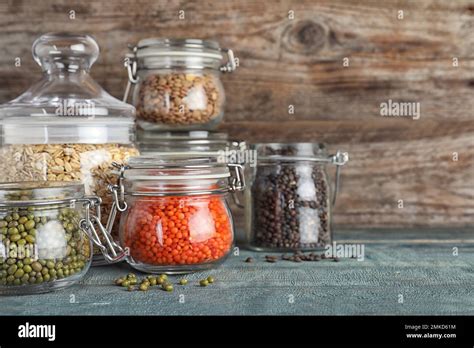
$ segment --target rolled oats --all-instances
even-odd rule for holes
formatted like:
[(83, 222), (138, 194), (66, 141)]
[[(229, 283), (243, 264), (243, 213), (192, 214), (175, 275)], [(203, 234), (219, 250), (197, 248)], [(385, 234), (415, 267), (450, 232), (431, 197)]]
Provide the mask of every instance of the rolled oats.
[[(84, 144), (50, 144), (46, 145), (9, 145), (0, 149), (0, 182), (30, 181), (83, 181), (86, 195), (96, 195), (103, 199), (102, 223), (106, 224), (111, 208), (112, 200), (107, 190), (108, 184), (116, 184), (116, 177), (113, 173), (112, 162), (125, 163), (129, 157), (138, 156), (138, 151), (134, 147), (115, 144), (100, 144), (96, 145)], [(117, 235), (118, 224), (115, 224), (113, 234)]]

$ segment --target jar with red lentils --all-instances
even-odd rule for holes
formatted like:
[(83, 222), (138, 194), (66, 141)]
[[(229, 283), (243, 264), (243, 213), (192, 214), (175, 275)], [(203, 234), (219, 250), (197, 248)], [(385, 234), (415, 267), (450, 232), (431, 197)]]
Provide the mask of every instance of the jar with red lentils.
[(135, 269), (149, 273), (167, 273), (171, 274), (186, 273), (215, 267), (224, 261), (230, 252), (234, 241), (234, 232), (232, 216), (226, 200), (227, 195), (244, 189), (243, 172), (242, 165), (221, 163), (214, 158), (187, 158), (160, 155), (160, 157), (133, 157), (127, 166), (121, 165), (118, 185), (111, 188), (117, 209), (123, 212), (120, 222), (120, 244), (129, 250), (128, 263)]

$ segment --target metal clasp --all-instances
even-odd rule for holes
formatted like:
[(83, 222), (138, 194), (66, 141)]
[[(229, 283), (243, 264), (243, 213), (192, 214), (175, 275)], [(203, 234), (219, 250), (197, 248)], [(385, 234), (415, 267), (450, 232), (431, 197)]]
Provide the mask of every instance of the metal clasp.
[(234, 176), (233, 174), (232, 176), (232, 171), (231, 170), (230, 183), (230, 192), (234, 193), (235, 192), (244, 190), (245, 186), (244, 169), (242, 165), (241, 164), (229, 163), (228, 165), (229, 169), (233, 169)]
[(227, 56), (227, 60), (226, 64), (225, 64), (220, 67), (220, 71), (224, 73), (229, 73), (235, 71), (237, 67), (237, 64), (236, 64), (233, 52), (231, 49), (227, 49), (223, 48), (220, 50), (225, 53)]
[(338, 194), (339, 190), (340, 182), (340, 172), (341, 166), (345, 165), (348, 162), (349, 158), (349, 154), (346, 152), (337, 151), (337, 153), (328, 157), (331, 163), (336, 165), (335, 184), (334, 192), (332, 201), (332, 205), (334, 206), (336, 202), (336, 198)]
[(127, 102), (130, 92), (132, 84), (134, 84), (135, 85), (138, 81), (137, 73), (138, 69), (138, 65), (136, 57), (137, 47), (135, 46), (129, 46), (129, 49), (131, 49), (133, 53), (131, 54), (127, 54), (124, 61), (124, 65), (127, 70), (128, 75), (128, 79), (127, 84), (122, 101)]
[[(80, 201), (84, 202), (85, 212), (85, 218), (80, 220), (80, 227), (84, 232), (100, 250), (104, 256), (105, 260), (109, 263), (115, 263), (123, 260), (129, 253), (128, 247), (124, 249), (114, 241), (109, 230), (102, 225), (100, 217), (100, 210), (101, 198), (94, 196), (87, 197)], [(95, 226), (97, 226), (101, 236), (102, 236), (105, 241), (105, 245), (103, 243)], [(91, 215), (91, 209), (95, 209), (95, 213)]]
[(233, 169), (234, 174), (233, 176), (231, 171), (230, 184), (230, 190), (232, 199), (235, 205), (240, 208), (244, 208), (244, 207), (236, 193), (238, 191), (243, 191), (246, 185), (245, 181), (244, 168), (241, 164), (228, 164), (229, 168)]
[(108, 190), (112, 193), (114, 201), (114, 206), (119, 212), (123, 212), (127, 210), (128, 206), (125, 200), (125, 191), (123, 182), (124, 180), (124, 173), (128, 166), (115, 162), (111, 165), (119, 170), (117, 185), (108, 185)]
[(331, 156), (331, 162), (336, 165), (339, 166), (343, 165), (347, 163), (349, 159), (349, 154), (346, 152), (337, 151), (337, 153)]

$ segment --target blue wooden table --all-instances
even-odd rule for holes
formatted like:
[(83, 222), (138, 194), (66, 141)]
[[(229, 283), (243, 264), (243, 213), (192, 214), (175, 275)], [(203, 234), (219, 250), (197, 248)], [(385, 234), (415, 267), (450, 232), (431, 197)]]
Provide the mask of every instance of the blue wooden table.
[[(241, 250), (238, 256), (233, 255), (218, 269), (185, 276), (190, 281), (187, 286), (175, 285), (175, 291), (170, 293), (154, 288), (146, 292), (130, 291), (112, 284), (114, 279), (129, 272), (130, 268), (125, 264), (91, 269), (85, 278), (78, 284), (64, 290), (42, 295), (0, 297), (0, 314), (5, 315), (262, 315), (334, 315), (362, 314), (437, 315), (474, 314), (474, 231), (469, 230), (389, 231), (341, 231), (336, 234), (336, 240), (340, 243), (362, 243), (365, 247), (365, 260), (341, 259), (339, 263), (328, 260), (298, 263), (281, 260), (275, 263), (264, 262), (266, 253), (257, 253)], [(207, 287), (198, 286), (197, 281), (211, 274), (216, 279), (215, 283)], [(254, 263), (243, 262), (249, 256), (256, 258)], [(175, 282), (181, 277), (169, 277)]]

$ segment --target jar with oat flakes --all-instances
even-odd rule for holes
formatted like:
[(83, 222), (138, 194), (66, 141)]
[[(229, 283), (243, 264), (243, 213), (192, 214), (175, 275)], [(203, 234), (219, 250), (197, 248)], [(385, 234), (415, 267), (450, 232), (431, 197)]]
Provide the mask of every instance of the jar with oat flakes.
[(231, 50), (221, 48), (217, 42), (205, 40), (187, 39), (145, 39), (140, 41), (126, 59), (126, 65), (129, 76), (129, 81), (123, 100), (127, 100), (132, 84), (134, 85), (133, 102), (137, 109), (137, 124), (145, 130), (212, 130), (222, 121), (224, 111), (225, 97), (224, 89), (220, 77), (220, 72), (233, 72), (237, 65)]
[(88, 35), (49, 33), (38, 38), (33, 45), (33, 57), (43, 70), (43, 78), (17, 98), (0, 106), (0, 182), (43, 181), (76, 181), (84, 183), (85, 195), (96, 195), (103, 199), (102, 222), (111, 226), (115, 216), (108, 217), (112, 206), (112, 201), (107, 191), (107, 185), (115, 183), (111, 162), (125, 163), (129, 157), (139, 155), (134, 143), (134, 107), (111, 96), (94, 81), (89, 74), (90, 68), (99, 56), (99, 48), (97, 42)]

